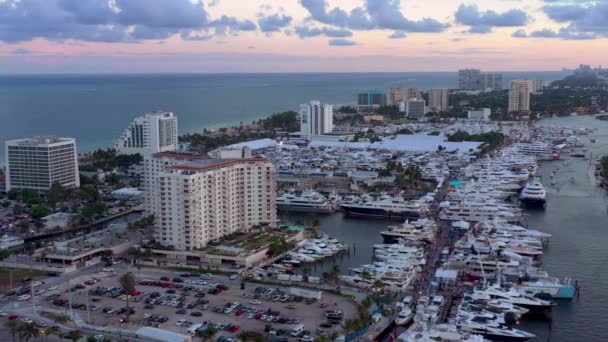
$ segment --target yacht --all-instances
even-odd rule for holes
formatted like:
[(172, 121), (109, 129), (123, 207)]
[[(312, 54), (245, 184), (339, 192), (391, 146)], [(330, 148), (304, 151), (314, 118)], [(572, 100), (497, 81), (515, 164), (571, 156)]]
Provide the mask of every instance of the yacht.
[(426, 219), (420, 219), (410, 222), (409, 220), (398, 226), (388, 226), (389, 229), (380, 233), (385, 243), (397, 243), (400, 239), (409, 240), (416, 240), (431, 243), (434, 239), (437, 225), (434, 221)]
[(357, 216), (369, 216), (393, 219), (419, 218), (427, 212), (428, 206), (424, 203), (420, 201), (406, 201), (399, 197), (393, 197), (385, 195), (378, 198), (372, 198), (369, 196), (365, 196), (357, 200), (350, 202), (343, 202), (339, 205), (347, 214)]
[(494, 285), (484, 290), (476, 290), (482, 293), (480, 294), (487, 295), (493, 299), (498, 299), (528, 309), (532, 313), (542, 313), (551, 310), (556, 303), (549, 301), (528, 296), (513, 288), (507, 289), (502, 288), (496, 285)]
[(522, 191), (520, 195), (520, 201), (526, 205), (530, 204), (533, 205), (539, 205), (544, 207), (546, 200), (546, 192), (541, 182), (537, 180), (533, 180), (533, 181), (527, 184)]
[(414, 316), (414, 312), (408, 307), (406, 306), (401, 309), (401, 310), (395, 320), (395, 324), (399, 326), (407, 325), (407, 324), (411, 322)]
[(326, 197), (315, 191), (307, 190), (298, 195), (292, 191), (276, 197), (276, 203), (279, 210), (322, 213), (331, 213), (335, 210), (333, 206)]
[(456, 325), (461, 331), (476, 334), (482, 335), (485, 339), (493, 341), (502, 341), (506, 342), (511, 341), (526, 341), (535, 337), (535, 335), (527, 332), (509, 327), (502, 323), (498, 323), (498, 317), (493, 315), (471, 313), (463, 311), (459, 311), (458, 317)]

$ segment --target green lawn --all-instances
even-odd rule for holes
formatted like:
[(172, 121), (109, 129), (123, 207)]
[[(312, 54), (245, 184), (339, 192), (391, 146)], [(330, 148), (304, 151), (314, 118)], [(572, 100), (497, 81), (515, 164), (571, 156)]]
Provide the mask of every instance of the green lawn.
[(13, 286), (15, 287), (21, 284), (21, 280), (25, 278), (35, 278), (46, 277), (47, 272), (38, 270), (20, 269), (0, 267), (0, 286), (5, 287), (10, 286), (10, 274), (12, 269), (12, 274)]
[(595, 117), (596, 119), (604, 121), (608, 121), (608, 115), (599, 115)]

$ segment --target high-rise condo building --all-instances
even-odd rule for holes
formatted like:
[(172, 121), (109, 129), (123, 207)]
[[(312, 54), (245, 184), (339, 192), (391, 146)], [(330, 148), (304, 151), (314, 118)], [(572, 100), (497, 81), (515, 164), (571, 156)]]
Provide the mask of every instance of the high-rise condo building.
[(483, 73), (478, 69), (463, 69), (458, 72), (459, 89), (463, 90), (478, 91), (497, 91), (503, 89), (503, 75), (499, 73)]
[(119, 154), (133, 154), (138, 153), (142, 155), (147, 155), (155, 153), (176, 150), (178, 141), (178, 131), (177, 116), (171, 112), (153, 112), (135, 118), (116, 142), (114, 147)]
[(357, 110), (360, 112), (372, 112), (376, 110), (380, 107), (387, 105), (387, 97), (384, 91), (375, 90), (371, 90), (365, 93), (359, 93), (357, 97)]
[(413, 98), (422, 98), (420, 90), (416, 88), (390, 88), (388, 95), (388, 104), (397, 105), (399, 102), (406, 101)]
[(481, 86), (480, 81), (481, 81), (480, 76), (481, 71), (478, 69), (462, 69), (458, 71), (458, 85), (459, 89), (464, 90), (480, 90)]
[(331, 133), (333, 129), (333, 106), (330, 104), (322, 104), (318, 101), (310, 101), (309, 103), (300, 105), (300, 120), (301, 136), (305, 138), (309, 139), (313, 136), (317, 136), (329, 133)]
[(544, 84), (544, 80), (540, 79), (529, 80), (530, 84), (530, 92), (533, 94), (539, 94), (543, 92)]
[(74, 138), (51, 137), (35, 137), (8, 141), (5, 143), (6, 173), (6, 190), (17, 189), (30, 189), (42, 191), (50, 190), (52, 184), (56, 182), (67, 188), (76, 188), (80, 186), (76, 142)]
[(156, 218), (154, 233), (155, 240), (164, 246), (171, 246), (178, 250), (192, 250), (206, 246), (209, 242), (238, 231), (246, 232), (255, 226), (262, 225), (275, 226), (277, 221), (275, 168), (268, 159), (250, 157), (231, 159), (205, 159), (189, 155), (176, 156), (165, 153), (159, 153), (146, 158), (145, 166), (147, 170), (145, 176), (151, 178), (146, 180), (146, 197), (158, 196), (158, 200), (146, 200), (146, 206)]
[(508, 112), (522, 112), (530, 110), (530, 84), (529, 80), (520, 79), (518, 80), (512, 80), (511, 83), (509, 93)]
[(498, 91), (503, 90), (503, 75), (499, 73), (480, 73), (481, 80), (480, 82), (482, 91)]
[(447, 87), (442, 89), (429, 89), (429, 107), (435, 110), (442, 111), (447, 110), (448, 106), (448, 101), (449, 93)]
[(414, 118), (416, 119), (424, 117), (426, 113), (426, 104), (424, 100), (422, 99), (412, 99), (405, 101), (405, 108), (406, 116), (409, 118)]

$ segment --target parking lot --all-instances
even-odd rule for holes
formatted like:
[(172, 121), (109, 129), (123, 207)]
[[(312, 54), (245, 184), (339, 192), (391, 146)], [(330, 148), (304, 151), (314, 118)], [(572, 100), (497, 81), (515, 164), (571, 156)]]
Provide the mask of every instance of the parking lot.
[[(158, 276), (159, 270), (143, 270), (136, 273), (136, 289), (128, 299), (132, 314), (127, 318), (126, 300), (128, 295), (120, 288), (119, 278), (122, 274), (106, 272), (72, 280), (70, 286), (65, 285), (50, 295), (38, 300), (38, 304), (52, 308), (69, 310), (69, 298), (71, 293), (72, 310), (89, 324), (134, 329), (148, 325), (186, 334), (198, 326), (201, 330), (212, 325), (220, 330), (217, 336), (224, 336), (230, 340), (242, 331), (266, 333), (292, 339), (311, 340), (320, 335), (340, 332), (342, 319), (349, 319), (356, 313), (356, 306), (350, 300), (324, 292), (319, 300), (290, 295), (290, 288), (246, 283), (245, 290), (241, 289), (240, 280), (223, 276), (210, 274), (165, 272)], [(297, 333), (291, 335), (294, 327)]]

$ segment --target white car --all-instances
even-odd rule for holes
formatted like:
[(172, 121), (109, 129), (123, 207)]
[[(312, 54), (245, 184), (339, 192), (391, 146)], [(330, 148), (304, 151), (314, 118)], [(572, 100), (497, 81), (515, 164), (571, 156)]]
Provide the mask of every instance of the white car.
[(35, 281), (30, 284), (34, 287), (35, 287), (39, 286), (43, 284), (41, 281)]
[(105, 272), (114, 272), (114, 269), (112, 268), (103, 268), (102, 271)]
[(40, 289), (35, 291), (35, 295), (40, 295), (46, 292), (46, 290), (44, 289)]
[(257, 305), (261, 304), (261, 301), (257, 299), (253, 299), (255, 300), (250, 301), (250, 304)]
[(48, 289), (48, 291), (52, 291), (57, 289), (59, 287), (57, 286), (50, 286)]
[(176, 322), (176, 326), (182, 326), (186, 321), (186, 319), (181, 319)]
[(238, 277), (238, 275), (236, 274), (231, 274), (229, 277), (230, 280), (236, 280)]
[(5, 311), (0, 311), (0, 317), (5, 317), (9, 314), (5, 312), (3, 312)]
[(143, 313), (143, 318), (146, 319), (152, 316), (153, 315), (149, 313), (145, 313), (144, 315)]
[(23, 301), (27, 300), (31, 298), (31, 295), (24, 294), (26, 295), (22, 295), (17, 298), (18, 301)]

